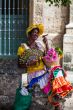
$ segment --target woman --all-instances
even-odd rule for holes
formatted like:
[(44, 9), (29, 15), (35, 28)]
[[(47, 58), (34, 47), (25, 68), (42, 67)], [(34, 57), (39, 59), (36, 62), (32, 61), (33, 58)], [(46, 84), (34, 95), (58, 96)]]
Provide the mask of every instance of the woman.
[[(23, 84), (21, 88), (20, 92), (22, 95), (26, 95), (28, 94), (28, 90), (32, 90), (32, 88), (34, 92), (35, 90), (35, 86), (36, 88), (38, 84), (39, 85), (41, 89), (47, 84), (47, 81), (44, 79), (47, 79), (47, 75), (43, 73), (45, 73), (45, 68), (43, 63), (42, 60), (43, 55), (44, 55), (48, 48), (48, 45), (46, 37), (45, 36), (47, 35), (42, 36), (43, 38), (43, 40), (44, 44), (37, 40), (39, 36), (41, 36), (42, 35), (44, 31), (44, 27), (43, 24), (35, 24), (33, 25), (28, 27), (26, 33), (27, 31), (27, 37), (28, 41), (27, 44), (23, 43), (21, 45), (18, 49), (18, 54), (17, 52), (19, 59), (19, 65), (20, 67), (23, 63), (25, 68), (26, 66), (26, 72), (27, 78), (24, 79), (23, 77), (23, 79), (26, 81), (21, 81), (25, 83), (28, 82), (28, 84)], [(24, 88), (24, 85), (29, 85), (26, 87), (26, 86)], [(37, 94), (35, 93), (35, 91), (33, 95)], [(40, 82), (41, 77), (42, 79)], [(19, 103), (18, 105), (20, 105)], [(15, 110), (17, 110), (16, 108)], [(22, 108), (21, 110), (23, 110)], [(24, 110), (26, 110), (25, 108)], [(45, 83), (42, 83), (43, 82)], [(26, 89), (27, 88), (27, 91)], [(25, 104), (24, 105), (25, 107)]]
[[(34, 24), (36, 25), (29, 26), (27, 29), (27, 35), (28, 41), (27, 45), (25, 44), (21, 45), (23, 49), (21, 50), (23, 51), (20, 51), (20, 47), (19, 46), (18, 53), (19, 57), (21, 60), (20, 56), (23, 56), (23, 60), (25, 56), (28, 56), (26, 55), (25, 54), (25, 50), (29, 50), (28, 54), (29, 54), (29, 58), (26, 58), (26, 61), (24, 61), (24, 64), (27, 69), (28, 77), (28, 83), (30, 83), (30, 81), (34, 78), (44, 74), (45, 70), (44, 72), (44, 65), (41, 59), (42, 56), (43, 58), (43, 56), (47, 50), (48, 48), (48, 43), (46, 37), (45, 36), (47, 35), (42, 36), (43, 38), (43, 40), (44, 44), (37, 40), (39, 36), (43, 34), (44, 28), (43, 24)], [(30, 55), (31, 54), (33, 53), (34, 55), (35, 53), (34, 57)], [(36, 56), (40, 58), (35, 58)], [(35, 51), (35, 52), (32, 51), (36, 50)], [(24, 45), (24, 49), (23, 47)], [(21, 63), (20, 61), (19, 63)]]
[(56, 49), (52, 48), (48, 50), (47, 53), (43, 58), (44, 62), (46, 65), (49, 72), (49, 76), (48, 83), (43, 89), (44, 92), (48, 95), (48, 99), (49, 101), (52, 105), (53, 106), (55, 107), (55, 110), (62, 110), (62, 105), (61, 107), (60, 103), (63, 102), (64, 98), (71, 92), (73, 91), (73, 88), (70, 82), (65, 79), (66, 75), (66, 74), (62, 67), (60, 66), (59, 61), (62, 56), (63, 55), (61, 50), (59, 49), (61, 48), (54, 48)]

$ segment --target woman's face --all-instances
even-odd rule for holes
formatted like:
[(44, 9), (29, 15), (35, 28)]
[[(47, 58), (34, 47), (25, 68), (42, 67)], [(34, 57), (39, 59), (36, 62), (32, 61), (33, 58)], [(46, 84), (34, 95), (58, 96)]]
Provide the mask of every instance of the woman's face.
[(31, 39), (36, 40), (38, 38), (39, 30), (37, 29), (33, 29), (31, 32)]

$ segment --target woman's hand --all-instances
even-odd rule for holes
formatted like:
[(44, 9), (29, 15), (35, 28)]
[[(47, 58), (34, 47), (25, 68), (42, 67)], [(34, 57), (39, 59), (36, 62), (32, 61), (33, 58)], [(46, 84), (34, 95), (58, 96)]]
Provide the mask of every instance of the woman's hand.
[(46, 37), (48, 34), (42, 36), (44, 44), (45, 44), (46, 48), (45, 52), (47, 52), (47, 51), (49, 48), (48, 41)]
[(47, 44), (48, 44), (47, 38), (45, 37), (49, 34), (44, 35), (42, 36), (43, 40), (44, 43)]

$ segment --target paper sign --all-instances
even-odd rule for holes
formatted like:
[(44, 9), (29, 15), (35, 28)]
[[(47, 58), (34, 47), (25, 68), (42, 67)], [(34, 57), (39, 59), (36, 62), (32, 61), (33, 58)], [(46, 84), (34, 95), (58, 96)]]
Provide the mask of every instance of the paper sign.
[(27, 73), (23, 73), (25, 74), (22, 74), (22, 87), (24, 87), (28, 85), (27, 78)]

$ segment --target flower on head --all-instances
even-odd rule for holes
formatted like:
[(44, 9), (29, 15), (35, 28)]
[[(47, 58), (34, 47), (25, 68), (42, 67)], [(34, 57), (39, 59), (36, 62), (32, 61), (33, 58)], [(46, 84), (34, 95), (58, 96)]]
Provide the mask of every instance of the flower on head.
[(61, 59), (63, 56), (63, 51), (58, 47), (55, 48), (55, 49)]
[(57, 61), (58, 57), (58, 55), (54, 48), (52, 48), (48, 50), (46, 56), (44, 56), (44, 60), (48, 61), (49, 62), (53, 62)]

